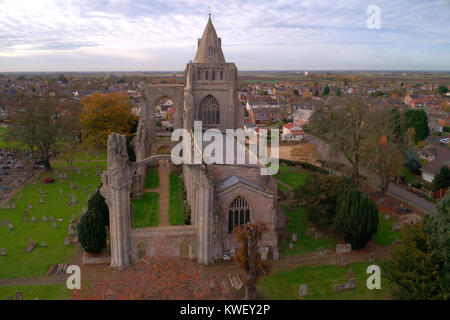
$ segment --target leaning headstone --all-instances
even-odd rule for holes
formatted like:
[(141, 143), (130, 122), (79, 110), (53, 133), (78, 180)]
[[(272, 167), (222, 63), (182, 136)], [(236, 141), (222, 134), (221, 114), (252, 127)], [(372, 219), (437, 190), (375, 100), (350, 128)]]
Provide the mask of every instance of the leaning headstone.
[(308, 295), (307, 290), (307, 286), (306, 284), (302, 284), (299, 289), (299, 296), (302, 297), (306, 296)]
[(375, 255), (372, 251), (369, 255), (369, 260), (370, 262), (374, 262), (375, 260)]
[(297, 240), (297, 233), (293, 233), (292, 236), (292, 240), (290, 241), (294, 242), (297, 242), (298, 238)]
[(5, 248), (1, 248), (0, 250), (1, 252), (1, 256), (6, 256), (6, 252)]

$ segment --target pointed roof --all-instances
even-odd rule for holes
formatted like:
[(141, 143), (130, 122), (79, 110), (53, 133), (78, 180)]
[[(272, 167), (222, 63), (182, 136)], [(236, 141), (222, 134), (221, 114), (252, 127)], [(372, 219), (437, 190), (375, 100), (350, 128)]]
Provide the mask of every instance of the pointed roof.
[(221, 44), (221, 38), (218, 37), (215, 29), (211, 20), (211, 16), (209, 16), (208, 22), (203, 33), (202, 38), (198, 40), (198, 49), (194, 61), (196, 63), (225, 63), (225, 59), (222, 51)]

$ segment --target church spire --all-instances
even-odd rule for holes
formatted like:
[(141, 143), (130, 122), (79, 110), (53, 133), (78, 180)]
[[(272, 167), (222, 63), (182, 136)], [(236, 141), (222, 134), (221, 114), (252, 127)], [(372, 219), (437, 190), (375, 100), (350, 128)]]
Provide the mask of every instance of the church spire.
[(198, 49), (194, 61), (196, 63), (225, 63), (225, 59), (222, 51), (221, 44), (221, 39), (217, 35), (216, 31), (213, 25), (211, 18), (211, 14), (209, 14), (209, 18), (203, 34), (201, 39), (198, 40)]

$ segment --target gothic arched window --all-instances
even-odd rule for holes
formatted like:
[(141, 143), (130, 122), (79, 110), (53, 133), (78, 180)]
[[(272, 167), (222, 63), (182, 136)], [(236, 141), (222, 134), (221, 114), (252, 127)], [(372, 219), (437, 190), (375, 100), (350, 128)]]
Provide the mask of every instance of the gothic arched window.
[(232, 233), (235, 227), (246, 224), (250, 221), (250, 206), (247, 200), (241, 196), (236, 197), (230, 205), (228, 218), (229, 228), (229, 233)]
[(217, 125), (220, 124), (220, 108), (216, 99), (212, 96), (208, 94), (201, 102), (197, 109), (196, 116), (196, 121), (202, 121), (202, 125), (205, 126)]
[(209, 76), (209, 72), (207, 70), (205, 73), (205, 80), (208, 80)]
[(220, 80), (223, 80), (223, 71), (220, 71)]
[(197, 72), (197, 80), (201, 80), (201, 72), (199, 69)]
[(215, 80), (216, 75), (215, 71), (212, 71), (212, 80)]

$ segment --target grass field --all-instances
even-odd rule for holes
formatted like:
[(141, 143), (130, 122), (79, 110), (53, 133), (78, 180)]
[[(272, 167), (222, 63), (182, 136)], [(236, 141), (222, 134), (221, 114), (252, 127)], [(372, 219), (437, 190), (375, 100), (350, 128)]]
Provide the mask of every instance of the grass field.
[(379, 220), (378, 229), (377, 233), (372, 236), (373, 240), (380, 245), (385, 246), (389, 246), (394, 242), (396, 237), (399, 237), (401, 240), (400, 232), (398, 231), (392, 231), (392, 227), (395, 221), (396, 220), (391, 217), (390, 219), (386, 220), (384, 218), (384, 214), (379, 213)]
[[(308, 296), (301, 298), (307, 300), (378, 300), (389, 299), (389, 294), (382, 277), (380, 290), (369, 290), (366, 285), (366, 281), (369, 276), (366, 271), (370, 263), (353, 263), (346, 267), (334, 266), (330, 265), (324, 266), (307, 266), (285, 271), (276, 272), (262, 279), (258, 283), (258, 290), (265, 298), (273, 300), (294, 300), (299, 299), (299, 287), (303, 284), (307, 285)], [(356, 280), (357, 289), (344, 291), (336, 293), (332, 293), (333, 284), (342, 284), (348, 281), (347, 273), (350, 268), (353, 269)]]
[(276, 176), (277, 179), (294, 188), (299, 187), (299, 186), (305, 184), (306, 173), (297, 168), (290, 166), (280, 166), (279, 171), (279, 172)]
[(159, 193), (151, 192), (146, 192), (141, 199), (135, 200), (131, 200), (133, 207), (133, 211), (134, 227), (137, 228), (155, 227), (158, 225), (159, 205)]
[(145, 182), (145, 188), (149, 189), (158, 188), (159, 186), (159, 173), (157, 169), (158, 168), (149, 168), (147, 174)]
[(60, 284), (43, 285), (25, 286), (4, 286), (0, 287), (0, 300), (7, 300), (10, 296), (15, 300), (15, 292), (21, 292), (24, 300), (35, 300), (37, 297), (41, 300), (64, 300), (68, 298), (72, 295), (72, 291), (68, 290), (65, 282)]
[[(288, 236), (283, 238), (279, 243), (280, 252), (281, 256), (306, 254), (316, 252), (321, 247), (327, 249), (332, 249), (337, 242), (335, 238), (331, 237), (325, 237), (321, 239), (314, 239), (314, 237), (305, 235), (307, 228), (315, 226), (307, 219), (307, 215), (304, 208), (292, 206), (292, 211), (290, 211), (288, 206), (284, 205), (283, 208), (286, 212), (288, 219), (287, 228), (289, 232)], [(294, 243), (294, 249), (289, 249), (288, 247), (292, 233), (297, 233), (298, 241)]]
[(0, 127), (0, 149), (25, 149), (25, 148), (21, 143), (13, 141), (9, 142), (6, 142), (3, 136), (7, 128), (5, 127)]
[[(20, 199), (15, 195), (16, 209), (0, 209), (0, 223), (6, 219), (13, 224), (14, 230), (9, 230), (8, 225), (0, 226), (0, 248), (5, 248), (7, 256), (0, 256), (0, 278), (39, 277), (45, 275), (51, 263), (61, 263), (70, 261), (76, 249), (75, 245), (65, 246), (64, 241), (72, 214), (78, 218), (83, 207), (87, 207), (88, 194), (85, 190), (88, 186), (91, 193), (97, 188), (100, 182), (100, 177), (95, 176), (97, 162), (75, 162), (74, 165), (82, 169), (81, 174), (78, 174), (75, 168), (70, 169), (67, 163), (63, 162), (52, 163), (54, 170), (67, 173), (67, 177), (60, 186), (58, 179), (54, 183), (42, 184), (42, 178), (55, 176), (53, 172), (42, 171), (36, 184), (28, 183), (20, 192), (24, 198)], [(32, 252), (26, 254), (23, 250), (27, 246), (30, 236), (37, 245), (45, 241), (48, 247), (37, 246)], [(43, 222), (43, 215), (52, 216), (56, 219), (64, 219), (57, 223), (57, 228), (53, 228), (51, 222)], [(43, 204), (38, 203), (41, 197), (40, 188), (47, 193)], [(73, 207), (69, 206), (72, 194), (76, 196), (77, 204)], [(29, 213), (28, 223), (23, 220), (24, 210)], [(77, 185), (79, 189), (70, 189), (69, 180)], [(31, 222), (32, 215), (36, 218), (38, 222)], [(27, 208), (29, 203), (33, 205), (32, 209)], [(59, 188), (63, 188), (63, 194), (59, 193)], [(106, 163), (101, 161), (102, 166), (106, 168)], [(83, 175), (88, 172), (88, 178)], [(84, 170), (87, 165), (88, 171)]]
[(179, 174), (175, 172), (171, 172), (169, 176), (170, 180), (169, 193), (169, 223), (172, 225), (185, 225), (184, 199), (183, 188), (181, 178), (180, 180)]

